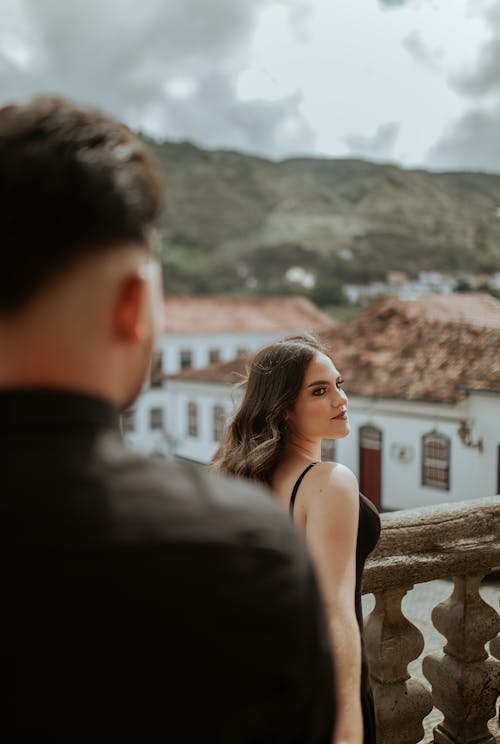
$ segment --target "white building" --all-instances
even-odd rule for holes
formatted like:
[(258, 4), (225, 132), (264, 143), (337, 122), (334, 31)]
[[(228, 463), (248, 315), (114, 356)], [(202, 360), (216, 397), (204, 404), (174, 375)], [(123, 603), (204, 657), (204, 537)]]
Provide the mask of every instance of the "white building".
[(351, 468), (358, 476), (361, 490), (383, 509), (397, 509), (470, 499), (500, 493), (500, 391), (488, 393), (469, 391), (465, 399), (452, 403), (441, 403), (434, 401), (414, 401), (356, 396), (350, 396), (349, 415), (352, 433), (349, 437), (336, 443), (336, 458)]
[(280, 337), (308, 330), (324, 331), (333, 327), (333, 321), (310, 301), (302, 296), (276, 297), (236, 298), (212, 296), (183, 296), (165, 298), (165, 319), (163, 332), (157, 344), (157, 353), (151, 375), (134, 407), (123, 416), (123, 429), (129, 443), (141, 452), (154, 453), (182, 452), (183, 456), (195, 459), (196, 445), (191, 456), (190, 442), (184, 447), (179, 444), (185, 440), (186, 426), (180, 413), (182, 406), (170, 390), (169, 376), (184, 370), (195, 370), (232, 359), (243, 354), (254, 352), (262, 346)]
[[(352, 304), (364, 304), (388, 295), (394, 295), (404, 300), (412, 300), (433, 293), (448, 295), (454, 291), (459, 283), (459, 277), (441, 272), (420, 272), (417, 279), (409, 279), (404, 272), (392, 271), (387, 274), (386, 281), (371, 282), (367, 285), (358, 285), (350, 284), (344, 285), (344, 291), (348, 300)], [(469, 277), (472, 283), (474, 277)]]
[(169, 422), (174, 435), (171, 440), (172, 450), (176, 456), (202, 463), (208, 463), (219, 445), (225, 424), (239, 403), (243, 390), (238, 384), (244, 373), (245, 361), (251, 357), (246, 356), (224, 363), (217, 364), (203, 370), (192, 370), (183, 372), (169, 380), (168, 389), (168, 403), (171, 414)]
[[(487, 295), (453, 295), (448, 306), (442, 297), (431, 295), (417, 302), (408, 303), (392, 298), (382, 300), (360, 318), (323, 334), (346, 381), (345, 387), (349, 397), (350, 436), (330, 446), (330, 456), (349, 466), (358, 475), (361, 490), (383, 509), (395, 509), (486, 496), (500, 492), (500, 303)], [(242, 392), (233, 386), (244, 371), (245, 357), (229, 362), (214, 364), (203, 370), (184, 370), (170, 380), (168, 392), (172, 426), (178, 434), (173, 446), (177, 455), (206, 464), (217, 449), (224, 419), (231, 415)]]

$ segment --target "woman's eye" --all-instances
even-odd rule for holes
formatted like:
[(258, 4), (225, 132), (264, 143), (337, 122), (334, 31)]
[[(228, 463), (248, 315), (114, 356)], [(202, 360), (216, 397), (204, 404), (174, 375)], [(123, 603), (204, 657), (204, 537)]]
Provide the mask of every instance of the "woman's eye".
[(336, 384), (337, 386), (337, 388), (341, 388), (344, 383), (344, 379), (339, 379)]
[(323, 387), (316, 389), (313, 394), (319, 396), (323, 395), (327, 392), (327, 388), (326, 387)]

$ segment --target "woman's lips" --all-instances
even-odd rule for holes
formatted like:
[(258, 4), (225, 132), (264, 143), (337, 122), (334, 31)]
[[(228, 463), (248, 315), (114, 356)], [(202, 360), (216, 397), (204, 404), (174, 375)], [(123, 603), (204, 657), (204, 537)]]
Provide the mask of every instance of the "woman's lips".
[(347, 415), (347, 411), (344, 411), (338, 415), (337, 416), (332, 418), (332, 420), (347, 420), (348, 416)]

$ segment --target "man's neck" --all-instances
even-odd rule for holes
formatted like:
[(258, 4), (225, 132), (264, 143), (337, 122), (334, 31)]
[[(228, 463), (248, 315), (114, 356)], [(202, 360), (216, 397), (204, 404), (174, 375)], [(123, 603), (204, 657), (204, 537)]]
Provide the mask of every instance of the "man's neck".
[(117, 398), (116, 387), (109, 372), (110, 366), (103, 364), (100, 368), (93, 364), (90, 355), (85, 365), (75, 364), (69, 354), (69, 359), (54, 351), (53, 345), (49, 341), (45, 344), (38, 343), (32, 346), (23, 345), (19, 339), (16, 345), (1, 343), (5, 341), (0, 332), (0, 389), (37, 389), (70, 391), (104, 399), (119, 407), (120, 402)]

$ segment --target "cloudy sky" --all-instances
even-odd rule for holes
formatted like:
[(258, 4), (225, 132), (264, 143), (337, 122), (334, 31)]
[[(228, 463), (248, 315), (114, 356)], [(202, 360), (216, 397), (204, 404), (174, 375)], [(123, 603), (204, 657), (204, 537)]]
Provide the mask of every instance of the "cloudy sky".
[(500, 171), (500, 0), (0, 0), (0, 103), (40, 93), (59, 93), (96, 105), (124, 119), (130, 125), (162, 139), (189, 139), (207, 147), (223, 146), (276, 158), (300, 154), (336, 157), (354, 156), (436, 169), (475, 169)]

